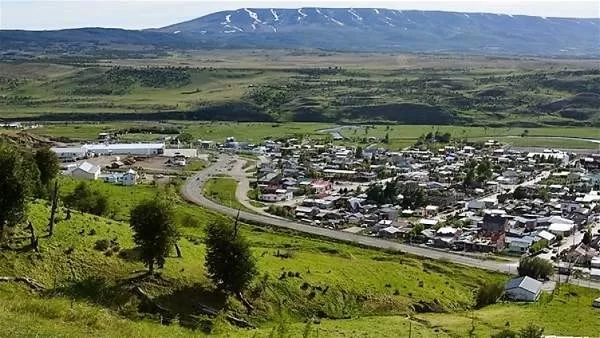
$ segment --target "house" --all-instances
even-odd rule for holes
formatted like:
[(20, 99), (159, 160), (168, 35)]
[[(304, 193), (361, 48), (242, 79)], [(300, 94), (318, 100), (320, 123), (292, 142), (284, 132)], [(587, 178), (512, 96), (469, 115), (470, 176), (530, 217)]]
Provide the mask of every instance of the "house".
[(536, 301), (539, 297), (541, 293), (542, 287), (542, 282), (536, 280), (532, 278), (527, 276), (515, 278), (507, 282), (505, 286), (505, 297), (508, 299), (518, 301), (530, 301), (528, 302)]
[(125, 173), (123, 174), (122, 179), (122, 184), (126, 186), (130, 186), (135, 185), (137, 184), (137, 180), (138, 176), (137, 172), (132, 169), (130, 169)]
[(88, 162), (82, 162), (70, 172), (72, 177), (77, 179), (92, 180), (97, 180), (100, 174), (101, 170), (99, 166), (96, 166)]
[(506, 218), (501, 215), (495, 215), (488, 213), (484, 215), (481, 226), (482, 231), (490, 233), (502, 232), (506, 232), (508, 229), (508, 218)]
[(315, 190), (315, 194), (319, 195), (324, 194), (331, 192), (332, 188), (331, 182), (323, 180), (316, 180), (312, 182), (311, 183), (311, 188)]
[(379, 236), (387, 238), (394, 238), (398, 236), (402, 231), (398, 228), (394, 226), (389, 226), (379, 230), (378, 235), (379, 233)]
[(275, 172), (271, 172), (264, 175), (258, 178), (257, 182), (259, 183), (257, 184), (268, 185), (277, 185), (279, 182), (281, 175)]
[(428, 218), (436, 216), (439, 210), (439, 206), (435, 205), (427, 205), (424, 210), (424, 212), (423, 216)]
[(526, 237), (518, 238), (510, 238), (510, 241), (507, 237), (508, 244), (507, 251), (511, 253), (520, 254), (524, 254), (528, 252), (530, 247), (534, 242), (534, 238), (533, 238), (529, 236), (524, 236)]
[(574, 223), (553, 223), (548, 227), (548, 231), (554, 234), (564, 236), (562, 237), (567, 236), (573, 232), (575, 228), (575, 227)]

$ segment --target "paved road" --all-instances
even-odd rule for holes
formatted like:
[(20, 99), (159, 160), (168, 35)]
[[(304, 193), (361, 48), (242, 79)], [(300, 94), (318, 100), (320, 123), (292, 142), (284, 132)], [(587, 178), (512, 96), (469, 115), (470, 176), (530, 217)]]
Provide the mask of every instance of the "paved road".
[[(279, 218), (237, 210), (217, 203), (203, 196), (202, 187), (208, 178), (223, 171), (234, 158), (230, 156), (221, 156), (216, 163), (188, 179), (181, 191), (184, 198), (191, 202), (234, 218), (238, 213), (241, 220), (248, 222), (279, 227), (345, 242), (353, 243), (375, 248), (395, 250), (426, 258), (448, 261), (454, 263), (503, 273), (516, 274), (517, 262), (512, 262), (479, 259), (471, 256), (465, 256), (449, 252), (426, 247), (407, 245), (383, 239), (317, 227)], [(600, 283), (581, 280), (571, 279), (569, 283), (600, 289)]]

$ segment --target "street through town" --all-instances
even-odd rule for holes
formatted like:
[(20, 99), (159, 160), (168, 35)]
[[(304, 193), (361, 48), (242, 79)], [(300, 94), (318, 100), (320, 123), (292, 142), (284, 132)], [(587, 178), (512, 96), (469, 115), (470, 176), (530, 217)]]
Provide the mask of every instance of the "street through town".
[[(394, 250), (426, 258), (446, 261), (487, 270), (510, 274), (517, 274), (518, 261), (507, 261), (500, 259), (482, 259), (422, 246), (415, 246), (396, 242), (375, 237), (366, 236), (308, 225), (290, 220), (239, 210), (215, 202), (203, 196), (203, 186), (208, 178), (216, 174), (224, 174), (223, 169), (228, 167), (233, 161), (241, 159), (231, 155), (220, 155), (215, 163), (189, 178), (181, 189), (182, 196), (190, 202), (231, 217), (239, 216), (240, 220), (254, 224), (271, 226), (293, 230), (299, 232), (349, 243), (357, 244), (380, 249)], [(586, 280), (581, 280), (570, 278), (569, 283), (600, 289), (600, 283)], [(523, 184), (528, 185), (541, 179), (537, 178)], [(566, 276), (560, 276), (561, 281), (565, 280)]]

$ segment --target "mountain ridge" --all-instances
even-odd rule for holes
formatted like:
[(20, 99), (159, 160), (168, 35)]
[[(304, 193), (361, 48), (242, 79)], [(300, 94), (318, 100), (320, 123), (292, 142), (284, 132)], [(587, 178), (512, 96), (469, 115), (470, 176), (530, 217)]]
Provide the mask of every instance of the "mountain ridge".
[(54, 31), (0, 31), (0, 39), (8, 49), (26, 49), (34, 46), (63, 48), (75, 44), (103, 48), (110, 44), (147, 46), (160, 49), (235, 48), (302, 48), (344, 51), (454, 53), (506, 55), (583, 56), (600, 56), (600, 19), (572, 18), (549, 18), (521, 15), (410, 10), (399, 10), (380, 8), (327, 8), (305, 7), (293, 9), (285, 8), (243, 8), (212, 13), (193, 19), (159, 28), (140, 30), (123, 30), (104, 28), (88, 28)]

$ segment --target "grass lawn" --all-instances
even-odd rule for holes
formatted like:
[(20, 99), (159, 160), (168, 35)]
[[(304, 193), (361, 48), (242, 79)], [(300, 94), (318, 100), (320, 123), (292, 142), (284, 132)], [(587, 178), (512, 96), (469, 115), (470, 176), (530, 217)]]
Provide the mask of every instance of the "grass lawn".
[(237, 200), (235, 195), (238, 183), (235, 179), (231, 178), (223, 177), (215, 177), (208, 179), (204, 186), (204, 195), (218, 203), (229, 207), (239, 209), (246, 210), (248, 209), (244, 206)]

